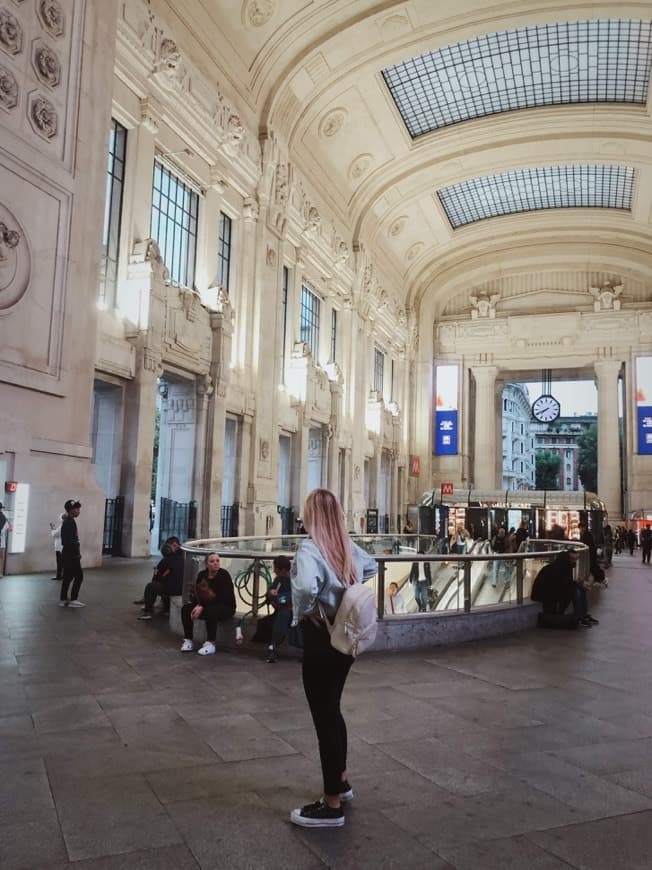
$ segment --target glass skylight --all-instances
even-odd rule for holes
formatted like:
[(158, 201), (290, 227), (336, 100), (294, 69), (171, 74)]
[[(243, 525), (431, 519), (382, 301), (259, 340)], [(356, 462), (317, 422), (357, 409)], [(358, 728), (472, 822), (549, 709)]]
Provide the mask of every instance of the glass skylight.
[(453, 229), (487, 218), (521, 212), (543, 209), (589, 207), (631, 209), (632, 193), (635, 172), (632, 167), (609, 165), (569, 165), (521, 169), (467, 180), (439, 190), (437, 194)]
[(412, 58), (383, 70), (384, 79), (412, 138), (461, 121), (526, 107), (592, 102), (646, 103), (652, 62), (652, 21), (609, 19), (539, 25), (485, 35)]

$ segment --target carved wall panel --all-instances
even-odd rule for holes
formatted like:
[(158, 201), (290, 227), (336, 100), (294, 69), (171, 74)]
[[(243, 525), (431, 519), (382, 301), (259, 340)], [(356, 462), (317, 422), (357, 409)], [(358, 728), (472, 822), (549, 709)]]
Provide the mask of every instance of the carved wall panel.
[(44, 153), (71, 168), (74, 160), (74, 134), (78, 101), (80, 38), (85, 0), (34, 0), (30, 3), (0, 0), (0, 108), (4, 109), (3, 124), (14, 133)]
[(0, 344), (0, 376), (3, 380), (51, 392), (59, 391), (61, 337), (63, 326), (63, 291), (68, 249), (67, 229), (69, 222), (71, 196), (38, 174), (8, 158), (5, 166), (0, 166), (0, 321), (3, 338)]

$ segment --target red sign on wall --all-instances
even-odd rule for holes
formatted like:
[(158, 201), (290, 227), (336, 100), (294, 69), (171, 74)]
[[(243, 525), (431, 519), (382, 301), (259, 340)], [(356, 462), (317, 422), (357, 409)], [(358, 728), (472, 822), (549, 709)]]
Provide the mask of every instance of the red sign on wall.
[(410, 471), (409, 473), (410, 477), (420, 477), (420, 457), (415, 455), (410, 455)]
[(18, 486), (18, 482), (14, 481), (5, 481), (5, 493), (15, 493)]
[(454, 484), (449, 482), (441, 484), (441, 496), (450, 495), (454, 495)]

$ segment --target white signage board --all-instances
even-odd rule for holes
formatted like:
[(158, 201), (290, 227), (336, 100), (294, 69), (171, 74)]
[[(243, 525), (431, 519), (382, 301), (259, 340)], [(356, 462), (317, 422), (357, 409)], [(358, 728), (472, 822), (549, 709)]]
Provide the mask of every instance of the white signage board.
[(14, 494), (13, 505), (12, 530), (10, 534), (9, 546), (8, 550), (10, 554), (24, 553), (26, 548), (27, 523), (30, 485), (26, 483), (18, 483), (16, 491)]

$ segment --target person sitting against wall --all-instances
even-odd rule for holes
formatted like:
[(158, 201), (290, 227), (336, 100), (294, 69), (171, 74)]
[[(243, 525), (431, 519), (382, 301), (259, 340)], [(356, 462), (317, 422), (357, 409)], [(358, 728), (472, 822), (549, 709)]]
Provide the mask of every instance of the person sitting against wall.
[[(182, 595), (184, 570), (184, 556), (179, 538), (173, 535), (167, 539), (161, 549), (163, 557), (156, 567), (153, 578), (145, 587), (142, 600), (143, 606), (139, 620), (152, 620), (154, 607), (158, 595), (162, 598), (164, 614), (169, 614), (171, 596), (177, 596)], [(134, 603), (142, 603), (138, 601)]]
[(184, 631), (184, 640), (181, 648), (182, 652), (194, 652), (193, 632), (195, 620), (200, 619), (205, 620), (207, 639), (197, 652), (202, 656), (215, 654), (216, 648), (215, 643), (218, 623), (226, 623), (231, 621), (235, 613), (236, 605), (233, 583), (230, 574), (220, 566), (220, 556), (214, 552), (207, 555), (205, 561), (205, 569), (199, 572), (188, 600), (182, 607), (181, 614)]
[(572, 602), (575, 623), (588, 627), (598, 624), (598, 620), (593, 618), (588, 612), (585, 586), (575, 581), (574, 567), (579, 558), (579, 552), (572, 548), (558, 554), (554, 560), (543, 567), (538, 573), (532, 586), (531, 599), (542, 604), (542, 613), (539, 624), (548, 627), (557, 627), (557, 618), (565, 614), (567, 608)]

